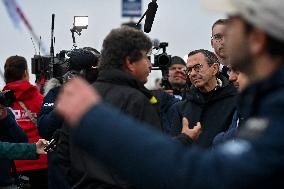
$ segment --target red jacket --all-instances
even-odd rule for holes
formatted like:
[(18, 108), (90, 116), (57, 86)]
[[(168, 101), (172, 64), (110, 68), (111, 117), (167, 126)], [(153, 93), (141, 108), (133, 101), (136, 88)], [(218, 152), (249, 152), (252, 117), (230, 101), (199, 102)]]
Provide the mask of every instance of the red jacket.
[[(38, 129), (37, 128), (28, 116), (23, 108), (19, 104), (17, 101), (22, 101), (30, 111), (33, 116), (37, 118), (37, 114), (40, 110), (42, 104), (43, 98), (38, 89), (38, 88), (32, 85), (27, 81), (20, 80), (6, 84), (3, 90), (15, 90), (16, 101), (17, 100), (12, 108), (14, 114), (17, 122), (24, 130), (29, 140), (29, 144), (37, 141), (41, 138), (38, 133)], [(17, 171), (23, 171), (37, 169), (47, 168), (47, 155), (41, 155), (38, 160), (19, 160), (15, 161), (17, 169)]]

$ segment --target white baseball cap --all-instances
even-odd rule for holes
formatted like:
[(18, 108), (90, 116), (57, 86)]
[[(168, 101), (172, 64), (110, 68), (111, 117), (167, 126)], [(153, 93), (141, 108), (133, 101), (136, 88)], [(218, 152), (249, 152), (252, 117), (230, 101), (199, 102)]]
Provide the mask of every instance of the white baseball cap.
[(284, 42), (284, 0), (201, 0), (202, 6), (209, 10), (221, 12), (226, 13), (229, 15), (240, 15), (243, 19), (256, 26), (268, 33), (269, 35), (274, 37)]

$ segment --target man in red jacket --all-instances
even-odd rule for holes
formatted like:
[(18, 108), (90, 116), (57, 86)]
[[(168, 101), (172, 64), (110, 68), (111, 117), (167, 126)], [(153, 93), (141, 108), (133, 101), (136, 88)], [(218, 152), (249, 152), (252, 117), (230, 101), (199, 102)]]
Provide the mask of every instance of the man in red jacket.
[[(43, 97), (40, 93), (37, 87), (30, 84), (28, 71), (27, 62), (25, 58), (20, 56), (11, 56), (6, 60), (4, 68), (4, 74), (6, 85), (3, 90), (14, 90), (15, 92), (16, 100), (12, 109), (15, 116), (17, 122), (24, 130), (29, 139), (29, 143), (33, 143), (39, 140), (40, 138), (36, 124), (36, 120), (37, 114), (40, 110), (43, 99)], [(47, 188), (47, 156), (42, 154), (38, 160), (23, 160), (15, 161), (16, 163), (17, 172), (18, 172), (29, 177), (32, 188)]]

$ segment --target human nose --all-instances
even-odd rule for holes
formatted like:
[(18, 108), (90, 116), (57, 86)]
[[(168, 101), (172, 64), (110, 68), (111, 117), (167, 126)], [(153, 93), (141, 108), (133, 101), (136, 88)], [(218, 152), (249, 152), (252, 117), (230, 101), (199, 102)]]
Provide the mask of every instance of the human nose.
[(188, 72), (188, 76), (190, 76), (188, 77), (195, 76), (199, 73), (193, 68)]

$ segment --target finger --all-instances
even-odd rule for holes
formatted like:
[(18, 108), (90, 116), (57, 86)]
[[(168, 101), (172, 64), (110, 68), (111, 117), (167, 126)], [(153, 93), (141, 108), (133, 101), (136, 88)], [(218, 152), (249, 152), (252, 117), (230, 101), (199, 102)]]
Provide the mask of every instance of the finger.
[(184, 129), (185, 127), (188, 128), (189, 128), (189, 123), (187, 118), (185, 117), (182, 118), (182, 124)]
[(202, 127), (200, 122), (197, 122), (196, 126), (194, 126), (198, 129), (201, 129)]
[(197, 122), (196, 126), (194, 128), (197, 132), (198, 130), (199, 135), (202, 131), (202, 127), (200, 122)]

